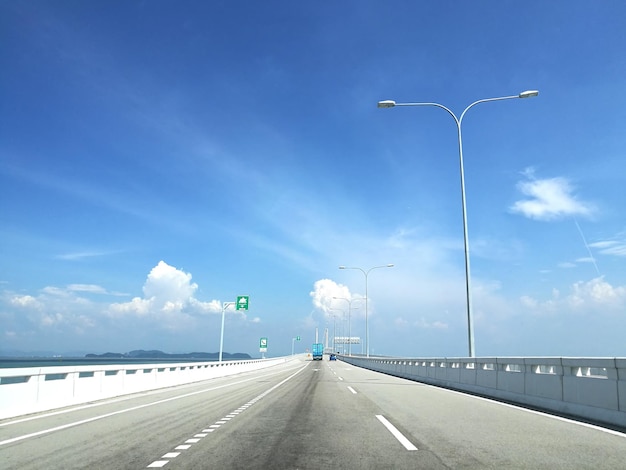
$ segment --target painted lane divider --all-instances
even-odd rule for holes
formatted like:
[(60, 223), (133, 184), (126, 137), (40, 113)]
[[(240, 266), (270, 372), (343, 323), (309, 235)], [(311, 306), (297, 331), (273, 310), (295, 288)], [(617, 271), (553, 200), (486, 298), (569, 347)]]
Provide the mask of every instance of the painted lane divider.
[(382, 415), (376, 415), (376, 417), (391, 433), (407, 450), (411, 451), (418, 450), (417, 447), (412, 444), (401, 432)]
[(350, 386), (347, 387), (350, 392), (354, 394), (357, 394), (357, 391)]
[[(306, 365), (293, 374), (256, 397), (206, 428), (199, 433), (195, 434), (192, 438), (186, 440), (184, 444), (179, 445), (173, 450), (178, 451), (188, 450), (194, 444), (199, 442), (210, 433), (214, 432), (251, 406), (285, 383), (306, 368)], [(173, 459), (181, 455), (182, 452), (168, 452), (159, 459), (152, 462), (145, 468), (162, 468)]]

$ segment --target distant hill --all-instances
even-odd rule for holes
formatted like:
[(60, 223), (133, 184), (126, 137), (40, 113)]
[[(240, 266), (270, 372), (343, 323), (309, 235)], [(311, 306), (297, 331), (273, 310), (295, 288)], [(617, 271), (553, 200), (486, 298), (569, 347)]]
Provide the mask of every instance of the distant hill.
[[(219, 353), (196, 352), (186, 353), (168, 353), (158, 350), (134, 350), (126, 353), (117, 353), (109, 352), (102, 354), (86, 354), (85, 358), (106, 358), (159, 359), (207, 359), (211, 360), (215, 359), (219, 359)], [(232, 353), (223, 352), (222, 357), (224, 359), (251, 359), (250, 355), (246, 353)]]

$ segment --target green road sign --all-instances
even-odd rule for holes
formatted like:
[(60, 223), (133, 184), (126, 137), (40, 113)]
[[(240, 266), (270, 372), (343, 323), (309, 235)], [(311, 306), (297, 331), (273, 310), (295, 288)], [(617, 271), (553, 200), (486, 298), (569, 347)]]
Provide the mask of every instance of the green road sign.
[(260, 338), (260, 348), (267, 348), (267, 338)]
[(248, 310), (249, 298), (249, 296), (237, 296), (236, 305), (236, 310)]

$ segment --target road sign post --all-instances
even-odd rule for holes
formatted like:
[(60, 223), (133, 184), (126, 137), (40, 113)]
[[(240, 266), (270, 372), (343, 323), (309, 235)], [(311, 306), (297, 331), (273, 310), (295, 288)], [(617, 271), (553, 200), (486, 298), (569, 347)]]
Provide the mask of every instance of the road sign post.
[(242, 310), (248, 310), (249, 302), (249, 296), (245, 295), (246, 296), (237, 296), (236, 302), (224, 302), (222, 305), (222, 315), (221, 330), (220, 341), (219, 362), (222, 362), (223, 352), (223, 341), (224, 333), (225, 315), (225, 311), (229, 306), (234, 305), (237, 311)]
[(295, 343), (295, 341), (299, 341), (301, 340), (300, 336), (296, 336), (295, 338), (292, 338), (292, 356), (294, 355)]

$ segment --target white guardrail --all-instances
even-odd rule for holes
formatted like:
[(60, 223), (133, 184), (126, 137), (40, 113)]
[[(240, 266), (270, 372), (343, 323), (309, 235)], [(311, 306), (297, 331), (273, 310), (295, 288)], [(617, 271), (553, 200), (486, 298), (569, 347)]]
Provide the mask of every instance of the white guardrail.
[(129, 394), (206, 380), (264, 368), (284, 363), (291, 358), (281, 358), (235, 361), (150, 364), (134, 364), (63, 366), (0, 369), (0, 419), (12, 417)]
[(341, 355), (340, 359), (353, 365), (403, 378), (507, 401), (595, 422), (626, 428), (626, 358), (504, 357), (456, 358), (403, 358), (348, 356)]

